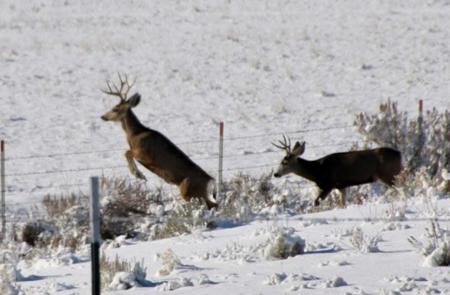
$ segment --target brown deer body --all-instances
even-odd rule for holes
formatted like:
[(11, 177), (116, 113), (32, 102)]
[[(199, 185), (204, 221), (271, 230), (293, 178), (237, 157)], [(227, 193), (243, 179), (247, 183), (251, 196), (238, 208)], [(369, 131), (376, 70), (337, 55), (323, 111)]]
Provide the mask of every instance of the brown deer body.
[[(126, 151), (125, 155), (131, 173), (141, 180), (146, 178), (138, 169), (136, 165), (135, 160), (167, 182), (178, 186), (182, 197), (187, 201), (194, 197), (204, 200), (209, 209), (217, 207), (217, 203), (215, 201), (215, 180), (196, 164), (182, 151), (164, 135), (157, 131), (146, 127), (140, 122), (132, 110), (140, 101), (140, 96), (137, 92), (127, 99), (127, 94), (132, 86), (119, 75), (121, 87), (114, 86), (114, 92), (108, 82), (108, 91), (102, 91), (110, 95), (118, 96), (121, 100), (113, 109), (102, 116), (101, 118), (106, 121), (120, 121), (125, 132), (130, 149)], [(211, 193), (214, 199), (210, 199)]]
[(334, 189), (339, 189), (341, 192), (341, 206), (345, 206), (345, 188), (351, 186), (369, 183), (379, 180), (389, 186), (393, 185), (395, 180), (395, 176), (399, 174), (401, 170), (401, 153), (391, 148), (383, 147), (374, 149), (336, 153), (330, 154), (320, 159), (309, 161), (298, 157), (305, 151), (305, 143), (296, 142), (293, 150), (284, 136), (284, 142), (279, 141), (281, 145), (275, 145), (275, 146), (286, 151), (286, 155), (274, 175), (276, 178), (290, 173), (294, 173), (316, 183), (320, 191), (314, 203), (316, 207), (321, 200), (325, 199), (330, 192)]

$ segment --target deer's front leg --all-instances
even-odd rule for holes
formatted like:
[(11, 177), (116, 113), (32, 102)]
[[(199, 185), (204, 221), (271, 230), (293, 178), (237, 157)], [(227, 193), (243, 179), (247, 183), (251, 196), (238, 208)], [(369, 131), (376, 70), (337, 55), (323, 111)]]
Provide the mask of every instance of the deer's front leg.
[(127, 150), (129, 151), (126, 151), (125, 156), (127, 160), (129, 169), (130, 169), (130, 172), (136, 177), (143, 180), (146, 180), (145, 176), (139, 171), (134, 160), (133, 154), (131, 150)]

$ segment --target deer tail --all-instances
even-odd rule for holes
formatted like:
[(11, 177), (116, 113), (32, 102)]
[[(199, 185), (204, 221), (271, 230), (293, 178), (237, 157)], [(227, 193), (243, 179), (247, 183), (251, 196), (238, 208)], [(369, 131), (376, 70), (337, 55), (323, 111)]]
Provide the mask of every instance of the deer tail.
[(207, 186), (207, 195), (206, 197), (208, 202), (216, 206), (218, 205), (217, 196), (217, 187), (216, 182), (214, 179), (210, 179)]

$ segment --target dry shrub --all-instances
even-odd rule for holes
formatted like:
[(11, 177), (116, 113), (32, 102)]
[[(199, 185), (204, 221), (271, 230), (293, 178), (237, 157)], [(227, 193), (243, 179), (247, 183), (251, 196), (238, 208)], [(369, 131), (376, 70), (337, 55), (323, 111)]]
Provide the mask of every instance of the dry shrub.
[(175, 269), (182, 264), (178, 256), (174, 253), (172, 249), (169, 248), (164, 252), (162, 254), (158, 254), (158, 258), (161, 262), (161, 268), (157, 271), (157, 275), (161, 277), (162, 276), (167, 276), (171, 274), (174, 269)]
[(76, 206), (87, 205), (87, 196), (83, 195), (79, 195), (71, 194), (67, 196), (63, 195), (57, 196), (47, 194), (44, 198), (42, 202), (43, 206), (47, 213), (50, 218), (59, 218), (65, 215), (68, 209), (70, 209)]
[(152, 214), (151, 207), (157, 205), (163, 205), (163, 192), (161, 187), (155, 190), (151, 190), (145, 186), (142, 182), (132, 182), (124, 178), (101, 178), (102, 191), (104, 196), (102, 200), (102, 219), (101, 230), (103, 239), (111, 239), (121, 235), (125, 235), (129, 237), (133, 237), (137, 235), (137, 225), (144, 223), (143, 219), (151, 217)]
[(26, 224), (22, 232), (22, 241), (26, 242), (27, 244), (31, 246), (35, 246), (38, 242), (39, 236), (44, 230), (44, 228), (40, 223), (36, 222), (32, 222)]
[(447, 229), (442, 229), (439, 224), (436, 220), (432, 220), (430, 228), (425, 228), (425, 233), (424, 238), (420, 238), (419, 240), (412, 236), (409, 237), (408, 240), (413, 247), (420, 253), (425, 257), (424, 265), (432, 267), (443, 266), (450, 267), (450, 231)]
[(244, 174), (240, 173), (230, 180), (223, 183), (223, 192), (226, 198), (220, 203), (219, 208), (218, 215), (223, 218), (229, 218), (245, 222), (251, 219), (256, 214), (265, 208), (272, 205), (274, 202), (272, 197), (280, 191), (271, 182), (271, 174), (264, 174), (257, 178)]
[(155, 228), (155, 231), (152, 236), (152, 239), (163, 239), (190, 233), (194, 230), (198, 228), (202, 229), (207, 228), (211, 221), (210, 218), (212, 216), (210, 212), (208, 212), (206, 208), (199, 199), (192, 199), (190, 202), (178, 204), (175, 209), (171, 211), (165, 220)]
[(305, 240), (299, 236), (295, 234), (295, 230), (292, 228), (287, 228), (283, 227), (275, 230), (271, 233), (271, 236), (265, 243), (263, 251), (266, 259), (286, 259), (289, 257), (293, 257), (304, 253), (305, 245)]
[(435, 108), (430, 111), (426, 111), (423, 115), (416, 118), (409, 118), (407, 112), (398, 111), (397, 103), (389, 100), (385, 103), (380, 104), (378, 113), (373, 114), (361, 113), (356, 116), (354, 123), (360, 133), (364, 138), (367, 145), (388, 146), (399, 150), (402, 154), (403, 165), (410, 173), (414, 173), (424, 166), (428, 174), (433, 177), (439, 173), (442, 169), (450, 167), (450, 112), (447, 110), (441, 112)]
[(103, 213), (107, 215), (126, 216), (130, 214), (135, 214), (144, 215), (149, 213), (150, 206), (157, 205), (163, 205), (163, 192), (161, 186), (155, 190), (151, 190), (145, 186), (144, 182), (130, 181), (126, 178), (120, 178), (116, 177), (112, 178), (108, 178), (102, 177), (101, 182), (103, 195), (114, 199), (114, 202), (108, 202), (106, 206), (103, 209)]
[(49, 221), (55, 228), (54, 234), (47, 237), (48, 243), (51, 247), (56, 248), (61, 246), (73, 250), (79, 249), (83, 245), (87, 243), (88, 239), (89, 223), (88, 196), (81, 193), (77, 194), (73, 194), (54, 196), (48, 195), (44, 198), (43, 203), (50, 220)]
[[(122, 260), (117, 256), (112, 260), (108, 259), (106, 255), (102, 254), (100, 260), (100, 265), (101, 285), (102, 289), (128, 289), (137, 285), (145, 285), (148, 283), (145, 279), (147, 270), (144, 266), (144, 261), (138, 262), (133, 262)], [(126, 273), (131, 275), (126, 276), (122, 276), (128, 279), (120, 282), (114, 282), (117, 281), (117, 274)], [(121, 287), (116, 286), (121, 284)], [(112, 286), (114, 283), (114, 287)]]
[(47, 216), (47, 220), (39, 220), (26, 223), (22, 225), (20, 230), (22, 241), (34, 247), (51, 249), (52, 248), (64, 247), (73, 250), (78, 249), (87, 242), (87, 238), (89, 222), (88, 198), (84, 195), (68, 194), (70, 195), (46, 195), (43, 200), (42, 204)]
[(41, 220), (26, 223), (22, 231), (22, 241), (26, 242), (29, 245), (35, 247), (46, 247), (52, 244), (52, 240), (57, 234), (57, 228), (51, 223)]
[(372, 236), (365, 234), (364, 234), (363, 230), (359, 227), (355, 227), (352, 232), (352, 235), (350, 239), (351, 244), (353, 248), (357, 251), (361, 253), (368, 253), (379, 252), (378, 244), (381, 240), (381, 236), (377, 234)]
[[(373, 114), (361, 113), (356, 116), (354, 124), (365, 140), (364, 148), (375, 146), (386, 146), (394, 148), (400, 151), (402, 155), (402, 164), (404, 169), (396, 178), (396, 189), (387, 189), (387, 187), (378, 187), (383, 197), (387, 197), (389, 202), (398, 199), (403, 199), (407, 196), (412, 196), (422, 193), (430, 187), (436, 187), (436, 194), (449, 194), (450, 185), (446, 175), (448, 167), (450, 167), (450, 112), (446, 110), (441, 112), (434, 108), (417, 117), (410, 118), (407, 112), (399, 110), (396, 102), (388, 101), (379, 105), (378, 113)], [(349, 195), (370, 195), (377, 194), (374, 186), (367, 187), (363, 186), (349, 188)], [(355, 144), (354, 149), (362, 148)]]

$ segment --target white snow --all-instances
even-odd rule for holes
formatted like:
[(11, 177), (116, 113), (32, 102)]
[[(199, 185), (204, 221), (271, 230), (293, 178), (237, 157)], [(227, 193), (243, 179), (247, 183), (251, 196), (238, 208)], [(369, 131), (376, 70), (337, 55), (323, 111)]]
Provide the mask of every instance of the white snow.
[[(352, 127), (354, 115), (361, 111), (376, 112), (378, 105), (389, 98), (399, 102), (399, 108), (416, 115), (418, 99), (424, 99), (425, 109), (450, 110), (450, 0), (370, 0), (277, 1), (257, 0), (234, 1), (224, 0), (167, 1), (71, 0), (1, 0), (0, 8), (0, 139), (6, 139), (7, 211), (27, 219), (38, 219), (41, 211), (35, 207), (46, 193), (87, 191), (89, 175), (130, 176), (125, 160), (126, 140), (120, 125), (101, 121), (100, 116), (111, 108), (116, 101), (100, 92), (107, 79), (115, 79), (117, 71), (137, 78), (135, 89), (144, 97), (134, 111), (144, 124), (165, 134), (212, 175), (216, 177), (218, 145), (218, 122), (225, 121), (224, 177), (229, 178), (239, 172), (261, 175), (276, 167), (283, 155), (269, 144), (286, 132), (295, 140), (306, 140), (305, 158), (310, 159), (332, 152), (348, 150), (359, 137)], [(434, 195), (433, 187), (422, 196), (395, 207), (372, 200), (363, 205), (299, 216), (278, 216), (278, 205), (267, 208), (271, 220), (257, 220), (245, 225), (157, 241), (128, 243), (122, 239), (104, 249), (107, 256), (137, 261), (144, 260), (150, 286), (134, 286), (129, 290), (109, 291), (105, 294), (158, 294), (165, 291), (183, 294), (401, 294), (405, 292), (450, 294), (450, 267), (423, 267), (425, 259), (408, 241), (409, 236), (423, 237), (429, 216), (450, 219), (450, 200)], [(16, 284), (26, 294), (88, 294), (90, 290), (90, 263), (79, 257), (63, 253), (30, 265), (20, 264), (20, 273), (25, 279), (15, 283), (0, 283), (3, 292), (16, 293)], [(289, 228), (296, 241), (305, 241), (304, 254), (279, 260), (264, 259), (259, 251), (273, 228)], [(370, 237), (382, 235), (376, 244), (377, 251), (358, 251), (352, 246), (351, 237), (355, 226)], [(312, 199), (315, 192), (310, 183), (293, 176), (274, 182), (285, 190), (275, 199), (281, 203), (292, 187), (301, 186)], [(162, 261), (154, 258), (168, 249), (176, 255), (175, 264), (161, 275)], [(141, 167), (151, 187), (162, 185), (162, 181)], [(179, 199), (176, 187), (164, 185), (166, 192)], [(115, 290), (131, 280), (117, 276)], [(440, 225), (448, 229), (448, 221)]]

